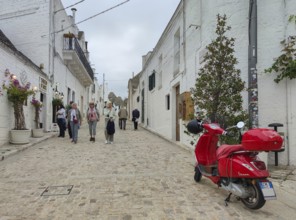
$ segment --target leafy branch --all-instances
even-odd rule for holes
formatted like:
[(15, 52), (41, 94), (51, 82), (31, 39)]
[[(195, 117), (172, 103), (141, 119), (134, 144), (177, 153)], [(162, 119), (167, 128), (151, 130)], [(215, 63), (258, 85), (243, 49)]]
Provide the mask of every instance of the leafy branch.
[[(296, 36), (294, 35), (295, 36), (290, 36), (286, 39), (280, 42), (283, 46), (282, 53), (279, 57), (275, 59), (275, 61), (270, 68), (265, 69), (265, 73), (270, 73), (275, 72), (279, 73), (275, 79), (273, 80), (277, 83), (278, 83), (285, 78), (292, 79), (296, 78)], [(294, 22), (296, 25), (296, 15), (290, 15), (289, 20), (289, 22)]]

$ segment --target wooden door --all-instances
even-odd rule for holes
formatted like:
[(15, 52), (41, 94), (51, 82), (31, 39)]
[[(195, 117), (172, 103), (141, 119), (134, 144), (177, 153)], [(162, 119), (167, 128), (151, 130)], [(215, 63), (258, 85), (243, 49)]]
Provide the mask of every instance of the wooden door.
[(182, 107), (180, 93), (180, 87), (179, 84), (176, 88), (176, 100), (175, 98), (176, 102), (176, 141), (180, 141), (180, 124), (179, 120), (182, 116)]

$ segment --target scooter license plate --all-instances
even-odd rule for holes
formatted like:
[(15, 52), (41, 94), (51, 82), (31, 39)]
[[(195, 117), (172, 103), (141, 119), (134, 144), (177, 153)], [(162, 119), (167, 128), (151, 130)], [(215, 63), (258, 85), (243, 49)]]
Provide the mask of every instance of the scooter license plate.
[(276, 194), (274, 190), (272, 182), (268, 181), (261, 182), (260, 180), (259, 185), (260, 187), (262, 192), (265, 199), (266, 200), (272, 200), (276, 199)]

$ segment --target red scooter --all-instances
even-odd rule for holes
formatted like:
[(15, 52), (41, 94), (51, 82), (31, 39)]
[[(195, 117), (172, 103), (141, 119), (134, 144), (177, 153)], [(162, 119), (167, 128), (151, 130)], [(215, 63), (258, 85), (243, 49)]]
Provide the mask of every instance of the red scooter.
[[(195, 149), (196, 162), (194, 178), (196, 182), (200, 182), (202, 175), (208, 178), (214, 183), (221, 187), (230, 193), (225, 200), (226, 207), (232, 194), (239, 200), (243, 202), (245, 206), (251, 209), (260, 209), (265, 204), (266, 200), (276, 199), (276, 195), (272, 183), (268, 180), (269, 174), (265, 164), (258, 156), (259, 151), (267, 151), (278, 150), (281, 148), (283, 141), (282, 137), (274, 130), (259, 128), (248, 130), (241, 137), (241, 144), (233, 145), (222, 145), (218, 147), (219, 135), (227, 135), (229, 129), (224, 130), (219, 125), (214, 123), (204, 124), (197, 120), (194, 120), (188, 123), (187, 128), (190, 133), (196, 134), (204, 130), (197, 143)], [(244, 127), (244, 122), (239, 122), (236, 127), (240, 129)]]

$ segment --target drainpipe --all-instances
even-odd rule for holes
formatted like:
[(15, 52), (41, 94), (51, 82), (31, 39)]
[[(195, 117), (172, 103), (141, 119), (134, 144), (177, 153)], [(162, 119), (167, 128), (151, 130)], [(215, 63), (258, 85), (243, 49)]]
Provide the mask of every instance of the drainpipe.
[(182, 8), (183, 12), (183, 62), (184, 68), (183, 75), (187, 74), (186, 73), (187, 68), (186, 61), (186, 16), (185, 1), (183, 0), (183, 4)]
[[(248, 58), (248, 90), (249, 88), (248, 96), (249, 118), (250, 122), (249, 124), (251, 128), (255, 128), (259, 126), (258, 107), (258, 78), (256, 64), (257, 66), (257, 0), (250, 0), (249, 11), (249, 35)], [(268, 164), (268, 157), (267, 153), (263, 152), (259, 153), (259, 157), (267, 164)]]
[(250, 127), (255, 128), (256, 126), (257, 128), (259, 123), (258, 118), (258, 95), (257, 72), (256, 66), (257, 62), (257, 0), (250, 0), (249, 9), (249, 35), (248, 58), (248, 86), (249, 90), (248, 97), (248, 104)]

